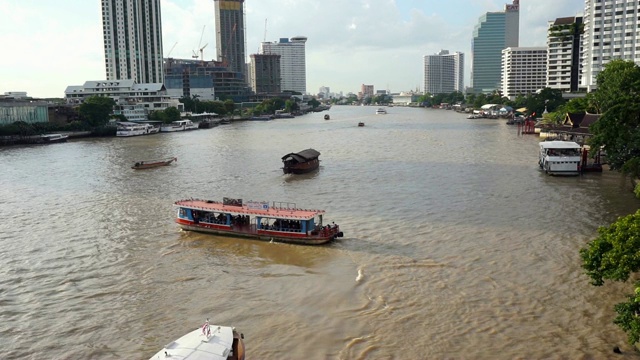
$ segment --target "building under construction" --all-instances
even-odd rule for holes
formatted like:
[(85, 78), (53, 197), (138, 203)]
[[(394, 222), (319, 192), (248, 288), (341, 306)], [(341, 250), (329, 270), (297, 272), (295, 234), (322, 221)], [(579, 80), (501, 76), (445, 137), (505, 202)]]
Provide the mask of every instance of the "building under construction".
[(214, 0), (215, 6), (216, 46), (218, 60), (232, 71), (242, 74), (243, 80), (247, 81), (245, 53), (246, 55), (246, 48), (244, 20), (244, 0)]
[(230, 99), (236, 102), (241, 102), (248, 101), (251, 91), (245, 81), (242, 73), (226, 68), (222, 62), (216, 61), (206, 61), (190, 59), (181, 59), (167, 58), (164, 63), (165, 75), (165, 86), (169, 95), (173, 97), (191, 97), (195, 95), (201, 100), (225, 100)]

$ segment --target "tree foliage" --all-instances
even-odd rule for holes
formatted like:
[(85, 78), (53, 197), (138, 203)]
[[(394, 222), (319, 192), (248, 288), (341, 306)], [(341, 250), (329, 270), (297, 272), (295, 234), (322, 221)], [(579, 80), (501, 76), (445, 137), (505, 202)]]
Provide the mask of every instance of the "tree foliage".
[(640, 270), (640, 209), (636, 213), (620, 218), (608, 227), (600, 227), (596, 238), (587, 244), (587, 247), (580, 250), (583, 266), (587, 274), (592, 280), (592, 284), (596, 286), (602, 286), (605, 280), (622, 281), (628, 280), (630, 274)]
[(307, 104), (312, 107), (313, 110), (319, 106), (320, 106), (320, 102), (314, 98), (310, 99)]
[(201, 101), (197, 95), (193, 95), (192, 97), (185, 96), (179, 99), (180, 102), (184, 104), (184, 110), (195, 114), (206, 113), (215, 113), (221, 115), (232, 114), (235, 109), (235, 105), (232, 100), (216, 101)]
[(592, 125), (590, 129), (593, 135), (589, 142), (592, 147), (599, 147), (604, 146), (609, 164), (611, 168), (621, 170), (636, 176), (640, 174), (639, 160), (640, 156), (640, 67), (631, 61), (613, 60), (607, 64), (604, 70), (597, 77), (598, 90), (594, 94), (592, 100), (593, 105), (602, 114), (598, 121)]
[(285, 102), (285, 111), (289, 113), (292, 113), (298, 111), (300, 108), (296, 100), (295, 102), (295, 99), (297, 98), (292, 98), (294, 99), (287, 99)]
[(549, 28), (549, 37), (557, 37), (561, 42), (565, 42), (572, 41), (576, 38), (580, 38), (580, 35), (584, 33), (584, 23), (578, 23), (574, 22), (570, 24), (562, 24), (554, 25)]
[(78, 111), (82, 118), (86, 121), (89, 126), (94, 127), (104, 126), (109, 120), (111, 112), (112, 114), (115, 102), (112, 98), (99, 96), (92, 96), (84, 100), (84, 101), (79, 107)]
[(270, 99), (263, 100), (260, 104), (253, 108), (252, 115), (260, 115), (267, 114), (271, 115), (275, 113), (276, 110), (280, 110), (285, 108), (285, 101), (281, 98), (274, 98)]
[[(586, 247), (580, 250), (583, 268), (591, 279), (591, 283), (596, 286), (602, 286), (606, 280), (619, 281), (623, 282), (628, 280), (632, 273), (636, 273), (640, 268), (640, 209), (636, 213), (620, 218), (608, 227), (600, 227), (596, 238), (588, 243)], [(640, 339), (640, 283), (635, 283), (635, 294), (627, 296), (627, 302), (616, 304), (615, 309), (618, 315), (613, 321), (626, 332), (630, 343), (637, 343)]]

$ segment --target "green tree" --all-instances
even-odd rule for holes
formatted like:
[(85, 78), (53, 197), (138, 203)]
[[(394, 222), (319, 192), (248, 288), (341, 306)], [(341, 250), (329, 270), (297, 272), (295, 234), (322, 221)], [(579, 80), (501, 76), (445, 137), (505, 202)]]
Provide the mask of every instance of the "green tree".
[(598, 121), (593, 124), (590, 129), (593, 135), (590, 140), (590, 145), (597, 148), (603, 146), (606, 152), (609, 164), (612, 169), (617, 169), (635, 176), (640, 175), (640, 67), (631, 61), (613, 60), (607, 64), (604, 70), (597, 77), (598, 90), (593, 94), (593, 104), (602, 114)]
[(533, 114), (534, 113), (538, 116), (542, 116), (546, 107), (547, 112), (554, 112), (558, 107), (566, 102), (562, 97), (562, 93), (560, 90), (548, 88), (543, 88), (539, 93), (527, 95), (525, 106), (529, 114)]
[(320, 104), (320, 103), (317, 99), (313, 98), (310, 100), (309, 100), (307, 104), (313, 108), (311, 109), (313, 109), (317, 108)]
[(169, 122), (180, 120), (181, 116), (180, 111), (175, 107), (169, 107), (164, 110), (165, 119), (168, 123)]
[(108, 97), (96, 96), (92, 96), (84, 100), (78, 111), (88, 125), (95, 127), (104, 126), (109, 121), (110, 115), (113, 111), (113, 108), (115, 104), (114, 100)]
[(564, 24), (552, 25), (549, 29), (549, 36), (559, 38), (560, 41), (563, 42), (573, 41), (575, 39), (579, 39), (580, 35), (584, 33), (584, 24), (582, 23), (579, 24), (575, 22), (569, 24)]
[[(633, 273), (637, 273), (640, 268), (640, 209), (634, 214), (620, 218), (608, 227), (599, 227), (597, 237), (580, 250), (583, 268), (591, 279), (592, 286), (601, 286), (607, 280), (626, 282)], [(627, 302), (620, 303), (615, 306), (617, 316), (613, 321), (627, 333), (629, 343), (633, 344), (640, 340), (640, 287), (640, 282), (636, 282), (634, 294), (627, 296)]]
[(299, 110), (299, 106), (297, 102), (293, 99), (287, 99), (285, 102), (285, 111), (291, 113)]
[(235, 104), (233, 100), (225, 100), (223, 103), (225, 111), (225, 113), (233, 114), (233, 113), (235, 109)]

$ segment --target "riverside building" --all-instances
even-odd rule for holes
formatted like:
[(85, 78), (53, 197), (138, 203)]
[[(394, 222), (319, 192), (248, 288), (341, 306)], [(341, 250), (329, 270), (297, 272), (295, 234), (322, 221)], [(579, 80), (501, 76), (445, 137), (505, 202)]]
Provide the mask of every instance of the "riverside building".
[(472, 92), (477, 93), (488, 93), (492, 92), (500, 87), (501, 77), (501, 66), (502, 50), (508, 47), (517, 47), (519, 44), (519, 0), (513, 0), (513, 4), (506, 4), (504, 10), (500, 12), (488, 12), (480, 17), (473, 33), (472, 47), (471, 82), (470, 87)]
[(546, 87), (547, 69), (547, 47), (508, 47), (502, 51), (502, 72), (501, 91), (503, 96), (513, 100), (519, 95), (524, 95), (531, 94)]
[(632, 61), (640, 65), (640, 0), (585, 0), (584, 23), (584, 30), (582, 46), (582, 68), (581, 87), (585, 87), (589, 92), (597, 88), (597, 76), (608, 62), (614, 59), (620, 59)]
[(302, 94), (306, 94), (306, 62), (305, 45), (307, 38), (303, 36), (289, 38), (280, 38), (278, 42), (262, 42), (260, 46), (260, 54), (276, 54), (280, 56), (281, 90), (284, 92), (291, 91), (298, 92)]
[(443, 50), (435, 55), (428, 55), (424, 56), (424, 91), (433, 94), (449, 94), (455, 91), (464, 92), (464, 54), (459, 52), (449, 54), (449, 50)]
[(580, 80), (580, 73), (581, 61), (580, 57), (582, 36), (580, 31), (583, 25), (583, 20), (582, 16), (576, 16), (574, 17), (568, 17), (558, 18), (554, 21), (549, 22), (547, 42), (548, 53), (547, 68), (547, 87), (565, 92), (574, 92), (578, 91)]
[(68, 86), (65, 91), (65, 97), (67, 104), (74, 105), (81, 104), (86, 99), (92, 96), (104, 96), (112, 98), (116, 104), (114, 107), (114, 115), (122, 114), (130, 121), (141, 121), (148, 120), (148, 115), (151, 111), (164, 110), (169, 107), (176, 107), (180, 112), (184, 111), (184, 106), (178, 99), (170, 97), (167, 93), (165, 86), (161, 83), (138, 84), (130, 79), (111, 81), (107, 80), (95, 81), (86, 81), (82, 86)]
[(106, 76), (108, 81), (131, 79), (138, 83), (163, 83), (163, 63), (162, 32), (160, 0), (101, 0)]

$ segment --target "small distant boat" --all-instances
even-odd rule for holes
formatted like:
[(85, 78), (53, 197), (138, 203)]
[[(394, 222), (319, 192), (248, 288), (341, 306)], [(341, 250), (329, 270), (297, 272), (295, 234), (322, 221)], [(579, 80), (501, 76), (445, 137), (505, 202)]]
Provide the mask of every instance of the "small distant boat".
[(45, 134), (40, 136), (43, 143), (49, 144), (54, 143), (59, 143), (66, 142), (68, 138), (68, 135), (58, 134)]
[(137, 170), (140, 169), (146, 169), (158, 167), (163, 166), (167, 166), (171, 164), (172, 162), (176, 162), (178, 158), (174, 157), (172, 158), (157, 160), (143, 161), (139, 161), (135, 162), (132, 168)]
[(243, 199), (227, 198), (222, 201), (191, 199), (176, 201), (173, 205), (178, 208), (176, 221), (183, 230), (214, 234), (224, 236), (230, 236), (297, 244), (316, 245), (324, 244), (343, 236), (339, 226), (335, 223), (323, 225), (324, 210), (303, 209), (297, 207), (295, 203), (251, 201), (243, 203)]
[(364, 127), (365, 126), (364, 122), (359, 122), (358, 125), (360, 127)]
[(376, 114), (387, 114), (387, 111), (383, 108), (379, 108), (376, 110)]
[(208, 318), (205, 324), (164, 346), (164, 348), (151, 357), (150, 360), (165, 359), (200, 359), (223, 360), (245, 360), (245, 355), (244, 334), (238, 334), (234, 327), (224, 326), (210, 325)]
[(325, 114), (324, 116), (324, 120), (330, 120), (330, 115), (329, 114)]
[(312, 171), (318, 169), (320, 160), (317, 158), (320, 156), (320, 152), (310, 148), (296, 153), (290, 153), (282, 157), (282, 159), (284, 166), (283, 168), (284, 174), (298, 174), (307, 173)]
[(190, 130), (198, 129), (199, 125), (195, 123), (190, 120), (180, 120), (178, 121), (174, 121), (170, 124), (163, 126), (160, 128), (160, 132), (172, 132)]

